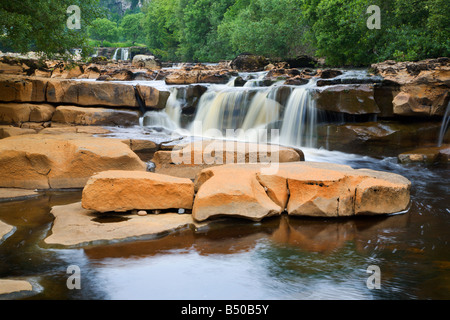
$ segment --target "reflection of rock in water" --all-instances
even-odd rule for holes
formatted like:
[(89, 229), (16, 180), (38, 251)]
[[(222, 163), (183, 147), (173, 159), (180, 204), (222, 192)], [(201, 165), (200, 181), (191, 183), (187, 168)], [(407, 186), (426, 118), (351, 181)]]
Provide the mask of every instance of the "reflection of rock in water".
[(354, 242), (356, 250), (361, 252), (367, 249), (367, 243), (372, 244), (372, 250), (377, 244), (377, 239), (380, 234), (391, 232), (399, 227), (405, 227), (409, 215), (402, 215), (391, 217), (375, 217), (368, 219), (348, 219), (337, 221), (318, 219), (289, 217), (284, 215), (279, 218), (272, 218), (257, 224), (245, 221), (230, 219), (215, 222), (210, 224), (204, 229), (195, 230), (194, 228), (184, 229), (153, 240), (136, 241), (84, 248), (86, 255), (92, 259), (144, 257), (163, 253), (167, 254), (189, 252), (194, 251), (201, 255), (220, 254), (232, 254), (251, 251), (261, 242), (272, 241), (280, 245), (287, 245), (292, 248), (297, 248), (305, 252), (329, 254), (345, 247), (347, 242)]
[(346, 241), (354, 240), (355, 231), (355, 226), (352, 221), (340, 222), (332, 222), (312, 219), (297, 221), (287, 216), (281, 216), (279, 228), (273, 233), (271, 238), (275, 241), (279, 243), (287, 244), (298, 247), (303, 250), (310, 252), (328, 253), (336, 249), (344, 246)]

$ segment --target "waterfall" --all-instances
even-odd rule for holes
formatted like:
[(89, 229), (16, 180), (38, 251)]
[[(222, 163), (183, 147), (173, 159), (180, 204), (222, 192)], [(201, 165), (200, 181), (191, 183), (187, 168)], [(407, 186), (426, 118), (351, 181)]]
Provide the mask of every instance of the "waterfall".
[(204, 93), (199, 101), (198, 108), (194, 121), (195, 122), (201, 122), (203, 131), (204, 132), (211, 129), (217, 129), (221, 131), (228, 129), (236, 129), (241, 127), (250, 104), (251, 98), (256, 91), (244, 90), (241, 88), (227, 87), (224, 89), (219, 89), (215, 87), (211, 87), (208, 91)]
[[(283, 116), (283, 107), (277, 100), (279, 88), (287, 88), (277, 84), (264, 88), (250, 86), (241, 88), (225, 86), (213, 86), (201, 97), (194, 121), (196, 123), (202, 122), (203, 135), (210, 129), (216, 129), (225, 134), (225, 129), (244, 130), (277, 128), (277, 122), (282, 121), (279, 142), (286, 145), (311, 147), (315, 145), (317, 114), (314, 102), (308, 89), (312, 84), (300, 87), (292, 87)], [(254, 141), (255, 135), (246, 135), (245, 138)], [(191, 127), (191, 132), (195, 131)]]
[(123, 61), (127, 61), (129, 56), (129, 48), (122, 48), (121, 53), (121, 60)]
[(445, 114), (443, 118), (443, 122), (441, 127), (439, 136), (438, 141), (438, 147), (441, 147), (444, 141), (445, 134), (449, 126), (450, 122), (450, 101), (447, 106)]
[(314, 147), (315, 145), (317, 118), (317, 110), (313, 99), (308, 89), (309, 85), (300, 87), (293, 90), (287, 102), (280, 134), (280, 143), (285, 145), (301, 147)]
[(118, 52), (120, 49), (121, 48), (117, 48), (115, 51), (114, 55), (113, 56), (112, 60), (117, 61), (117, 58)]
[(162, 128), (170, 130), (176, 130), (180, 128), (181, 109), (182, 103), (178, 98), (178, 88), (171, 88), (171, 93), (167, 101), (165, 109), (161, 111), (149, 111), (144, 114), (140, 121), (141, 125), (146, 127), (153, 128)]
[[(125, 61), (127, 61), (129, 57), (129, 48), (117, 48), (113, 56), (112, 60), (116, 61), (120, 60)], [(118, 59), (119, 53), (120, 50), (120, 59)]]

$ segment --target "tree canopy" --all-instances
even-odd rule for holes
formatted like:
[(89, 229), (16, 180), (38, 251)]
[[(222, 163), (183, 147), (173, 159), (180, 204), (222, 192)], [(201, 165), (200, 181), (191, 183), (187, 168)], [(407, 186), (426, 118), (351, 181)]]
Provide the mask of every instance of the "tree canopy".
[[(325, 59), (329, 65), (342, 66), (346, 65), (361, 66), (388, 59), (403, 60), (416, 60), (450, 55), (450, 7), (447, 0), (154, 0), (148, 1), (128, 0), (129, 5), (126, 11), (113, 0), (23, 0), (22, 2), (4, 1), (0, 3), (0, 25), (4, 33), (0, 38), (0, 44), (4, 47), (23, 52), (30, 50), (46, 52), (50, 54), (61, 53), (70, 48), (86, 48), (87, 26), (91, 39), (103, 41), (123, 41), (132, 44), (145, 42), (149, 49), (162, 58), (168, 60), (213, 62), (234, 57), (239, 53), (248, 52), (281, 59), (292, 58), (305, 54)], [(66, 27), (67, 7), (74, 4), (81, 8), (82, 26), (81, 30), (71, 30)], [(369, 15), (367, 10), (373, 4), (380, 8), (381, 29), (371, 29), (366, 26)], [(106, 8), (103, 12), (99, 4)]]
[[(24, 53), (30, 51), (43, 52), (50, 56), (57, 55), (66, 55), (69, 49), (81, 48), (86, 55), (89, 51), (87, 32), (87, 27), (98, 17), (102, 15), (102, 10), (99, 4), (98, 0), (23, 0), (19, 1), (0, 1), (0, 45), (4, 48)], [(73, 5), (79, 6), (81, 12), (80, 29), (71, 29), (67, 27), (67, 21), (70, 16), (67, 12), (68, 7)]]

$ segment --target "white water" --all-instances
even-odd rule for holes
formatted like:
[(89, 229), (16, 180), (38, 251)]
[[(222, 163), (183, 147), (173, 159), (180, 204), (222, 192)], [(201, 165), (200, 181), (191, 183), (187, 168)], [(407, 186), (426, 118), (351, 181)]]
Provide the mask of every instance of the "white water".
[(165, 109), (161, 111), (147, 111), (141, 119), (141, 126), (152, 128), (162, 128), (174, 131), (180, 128), (180, 120), (182, 111), (181, 106), (182, 102), (178, 98), (178, 88), (171, 88), (171, 93), (167, 101)]
[(438, 140), (438, 147), (441, 147), (444, 141), (445, 134), (449, 126), (450, 122), (450, 101), (447, 106), (445, 114), (443, 118), (443, 122), (441, 128)]
[(316, 138), (317, 110), (315, 107), (314, 99), (312, 98), (308, 89), (312, 84), (294, 89), (289, 98), (287, 103), (280, 134), (280, 143), (284, 145), (304, 147), (314, 147)]
[[(113, 58), (112, 60), (116, 61), (120, 60), (125, 61), (127, 61), (129, 56), (129, 48), (117, 48), (114, 53)], [(120, 59), (118, 59), (118, 54), (119, 50), (121, 52), (120, 57)]]

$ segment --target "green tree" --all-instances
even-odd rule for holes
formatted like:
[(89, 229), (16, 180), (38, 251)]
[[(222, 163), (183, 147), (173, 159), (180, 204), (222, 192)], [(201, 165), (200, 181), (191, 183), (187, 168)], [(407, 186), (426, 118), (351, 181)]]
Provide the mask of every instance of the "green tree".
[(303, 0), (238, 0), (225, 14), (224, 18), (218, 29), (219, 39), (227, 39), (235, 53), (248, 52), (273, 57), (291, 57), (305, 53), (311, 53), (311, 49), (304, 41), (303, 35), (307, 26), (305, 25), (301, 8)]
[[(442, 56), (448, 56), (450, 51), (450, 7), (444, 0), (325, 0), (304, 0), (303, 9), (306, 22), (310, 27), (307, 38), (317, 47), (317, 55), (325, 57), (330, 65), (368, 65), (374, 62), (390, 59), (403, 60), (417, 60)], [(366, 11), (370, 5), (379, 5), (381, 12), (381, 29), (367, 29), (366, 22), (369, 16)]]
[(147, 35), (147, 45), (151, 50), (165, 59), (173, 60), (177, 60), (176, 51), (179, 44), (178, 37), (180, 30), (180, 22), (181, 16), (179, 8), (179, 0), (152, 0), (143, 10), (146, 15), (144, 22), (144, 28)]
[(105, 40), (111, 42), (117, 41), (118, 37), (118, 29), (117, 24), (111, 21), (106, 18), (100, 18), (93, 21), (89, 29), (89, 34), (92, 39), (101, 41), (102, 45)]
[(225, 13), (235, 2), (235, 0), (218, 0), (214, 1), (208, 0), (186, 0), (180, 3), (180, 8), (182, 13), (182, 17), (179, 38), (180, 46), (177, 52), (184, 60), (205, 61), (213, 61), (218, 60), (227, 55), (227, 43), (223, 39), (219, 39), (217, 31), (218, 27), (222, 21)]
[(135, 44), (138, 39), (142, 38), (144, 33), (143, 28), (144, 19), (145, 15), (142, 13), (138, 13), (136, 14), (130, 14), (124, 16), (120, 25), (121, 27), (123, 36), (128, 40), (132, 41), (133, 45)]
[[(87, 28), (93, 20), (101, 16), (103, 12), (99, 6), (98, 0), (23, 0), (19, 1), (0, 1), (0, 45), (7, 47), (15, 51), (24, 53), (31, 50), (45, 54), (50, 57), (57, 55), (62, 55), (67, 58), (68, 50), (75, 48), (82, 48), (84, 56), (90, 52), (88, 44)], [(81, 14), (81, 29), (76, 29), (72, 30), (67, 27), (67, 21), (70, 15), (67, 12), (67, 8), (72, 5), (76, 5), (80, 8)]]

